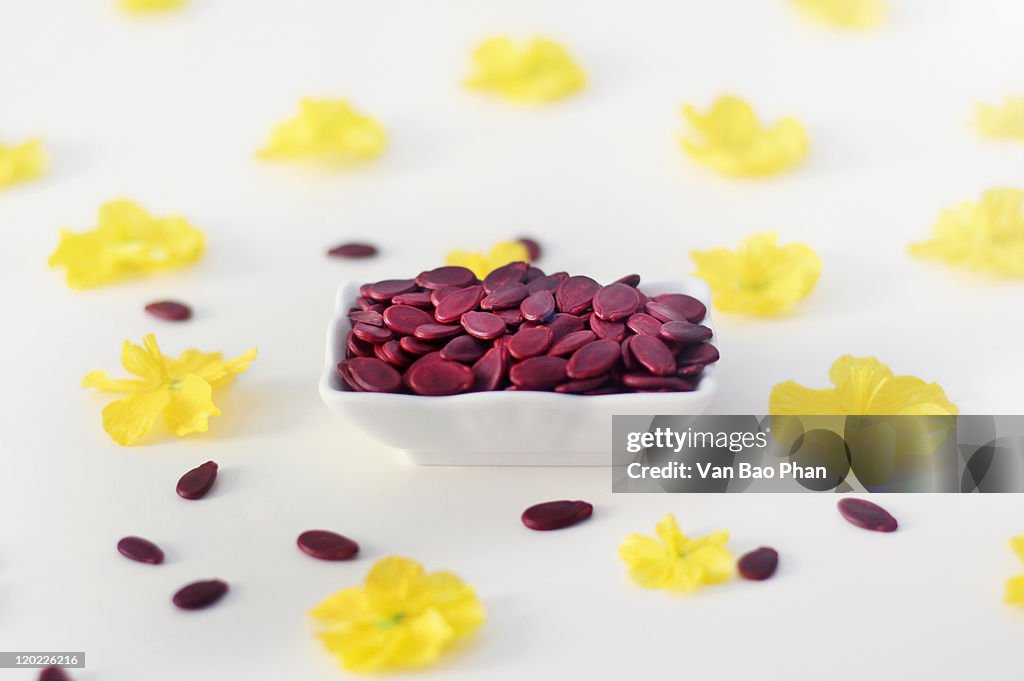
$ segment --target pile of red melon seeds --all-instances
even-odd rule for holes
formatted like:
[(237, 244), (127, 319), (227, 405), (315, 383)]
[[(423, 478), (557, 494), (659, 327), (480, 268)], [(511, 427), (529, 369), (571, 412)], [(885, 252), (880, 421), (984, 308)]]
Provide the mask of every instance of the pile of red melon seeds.
[(337, 366), (345, 387), (357, 391), (441, 396), (469, 392), (505, 390), (535, 390), (588, 395), (634, 392), (694, 391), (704, 367), (720, 359), (717, 348), (711, 344), (712, 330), (701, 324), (707, 313), (705, 305), (689, 295), (674, 292), (649, 297), (639, 288), (640, 276), (630, 275), (603, 286), (590, 277), (560, 272), (549, 274), (525, 262), (514, 262), (492, 271), (481, 281), (466, 267), (446, 266), (426, 271), (411, 279), (390, 279), (364, 285), (348, 314), (352, 327), (346, 338), (346, 359)]

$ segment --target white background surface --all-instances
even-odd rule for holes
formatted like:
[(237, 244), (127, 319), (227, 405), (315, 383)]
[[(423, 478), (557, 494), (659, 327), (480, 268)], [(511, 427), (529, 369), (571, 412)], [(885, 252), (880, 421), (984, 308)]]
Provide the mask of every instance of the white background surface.
[[(907, 259), (905, 245), (926, 235), (938, 210), (993, 186), (1022, 184), (1022, 147), (979, 141), (967, 126), (974, 100), (995, 100), (1022, 87), (1024, 6), (1017, 2), (893, 2), (893, 19), (879, 32), (852, 35), (806, 23), (783, 2), (390, 2), (194, 0), (186, 13), (144, 21), (119, 16), (106, 0), (4, 0), (0, 6), (0, 138), (44, 135), (54, 162), (45, 180), (0, 193), (0, 374), (4, 388), (0, 401), (0, 649), (87, 651), (88, 668), (73, 675), (84, 681), (188, 679), (331, 679), (345, 676), (309, 633), (305, 611), (329, 593), (359, 582), (374, 560), (393, 552), (456, 571), (478, 589), (490, 619), (473, 644), (417, 679), (622, 678), (636, 676), (793, 679), (1016, 678), (1024, 613), (1000, 604), (1004, 579), (1023, 570), (1004, 542), (1024, 529), (1021, 497), (891, 496), (882, 500), (902, 522), (899, 533), (883, 537), (845, 525), (825, 496), (611, 496), (607, 469), (416, 469), (329, 414), (315, 390), (335, 287), (343, 278), (405, 276), (442, 262), (445, 251), (529, 233), (545, 244), (543, 267), (612, 277), (635, 271), (655, 280), (690, 271), (688, 253), (767, 229), (813, 244), (825, 263), (820, 285), (795, 315), (775, 322), (716, 316), (723, 355), (717, 413), (764, 412), (771, 385), (789, 378), (824, 387), (830, 362), (843, 353), (875, 354), (897, 371), (940, 382), (964, 413), (1022, 413), (1022, 288)], [(236, 353), (258, 345), (261, 357), (217, 402), (224, 411), (206, 435), (119, 449), (100, 429), (100, 410), (109, 397), (86, 395), (77, 382), (91, 368), (116, 372), (120, 342), (153, 330), (169, 353), (192, 347)], [(72, 292), (44, 265), (62, 226), (90, 229), (98, 205), (119, 195), (134, 198), (159, 214), (181, 212), (209, 232), (209, 253), (190, 270), (84, 293)], [(706, 105), (724, 91), (748, 97), (766, 116), (797, 115), (808, 125), (814, 147), (809, 163), (794, 174), (763, 182), (726, 181), (688, 162), (675, 144), (682, 101)], [(769, 584), (735, 582), (687, 597), (644, 591), (628, 582), (615, 550), (627, 532), (649, 532), (665, 511), (675, 511), (685, 532), (730, 528), (736, 553), (767, 543), (780, 549), (783, 567)], [(566, 42), (590, 72), (591, 87), (572, 101), (543, 110), (518, 109), (460, 90), (470, 50), (477, 40), (501, 32), (545, 32)], [(257, 163), (251, 153), (302, 96), (344, 96), (389, 127), (392, 148), (378, 163), (345, 175)], [(530, 533), (517, 520), (525, 505), (554, 498), (585, 498), (597, 506), (592, 521), (563, 533)], [(313, 526), (340, 530), (363, 543), (361, 558), (349, 564), (317, 563), (296, 551), (293, 538)], [(178, 613), (168, 601), (177, 586), (207, 576), (227, 579), (233, 590), (219, 606), (203, 613)], [(201, 503), (182, 502), (172, 492), (179, 473), (212, 457), (223, 467), (216, 490)], [(150, 537), (166, 548), (168, 563), (158, 568), (126, 562), (113, 547), (126, 533)], [(193, 303), (198, 317), (183, 326), (160, 323), (143, 314), (143, 304), (169, 296)], [(352, 264), (325, 259), (324, 248), (349, 239), (370, 239), (384, 249), (380, 259)], [(0, 671), (0, 678), (34, 679), (32, 671)]]

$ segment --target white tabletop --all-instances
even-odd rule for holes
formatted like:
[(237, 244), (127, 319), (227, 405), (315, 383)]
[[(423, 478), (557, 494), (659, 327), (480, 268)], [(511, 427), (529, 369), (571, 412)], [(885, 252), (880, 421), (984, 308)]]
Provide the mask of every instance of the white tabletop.
[[(1024, 569), (1005, 544), (1024, 528), (1020, 496), (893, 495), (880, 499), (902, 522), (896, 535), (864, 533), (839, 519), (832, 495), (615, 495), (608, 469), (416, 468), (326, 411), (316, 391), (335, 288), (343, 279), (406, 276), (442, 262), (446, 251), (531, 233), (545, 245), (542, 267), (612, 278), (634, 271), (652, 280), (688, 273), (690, 249), (735, 244), (744, 234), (770, 229), (815, 246), (825, 264), (818, 288), (793, 316), (769, 322), (717, 315), (722, 356), (715, 413), (764, 413), (771, 385), (786, 379), (825, 388), (829, 364), (841, 354), (876, 355), (895, 371), (938, 381), (964, 413), (1022, 413), (1024, 293), (1019, 283), (1000, 283), (907, 258), (906, 244), (926, 236), (939, 210), (995, 186), (1022, 186), (1022, 146), (979, 141), (968, 125), (974, 101), (995, 101), (1022, 87), (1021, 2), (895, 2), (891, 22), (876, 32), (849, 34), (806, 23), (783, 2), (611, 3), (199, 0), (181, 14), (146, 21), (121, 17), (107, 1), (6, 0), (0, 8), (0, 140), (43, 135), (54, 160), (46, 179), (0, 193), (0, 309), (2, 313), (0, 440), (0, 649), (86, 651), (88, 667), (73, 674), (82, 681), (201, 679), (334, 679), (344, 675), (311, 635), (306, 612), (325, 595), (360, 582), (374, 560), (392, 552), (455, 571), (476, 587), (490, 618), (476, 641), (418, 679), (607, 678), (684, 673), (690, 678), (1012, 678), (1018, 668), (1024, 612), (1001, 605), (1003, 581)], [(153, 330), (170, 354), (192, 347), (235, 354), (256, 345), (261, 356), (235, 385), (215, 396), (222, 410), (208, 434), (119, 448), (102, 432), (99, 413), (109, 397), (88, 395), (77, 382), (91, 368), (117, 373), (120, 344)], [(208, 232), (209, 252), (193, 269), (87, 292), (71, 292), (45, 265), (62, 225), (84, 231), (103, 201), (130, 196), (159, 214), (183, 213)], [(724, 91), (743, 95), (768, 116), (796, 115), (809, 127), (814, 151), (806, 167), (776, 180), (724, 181), (687, 161), (675, 142), (683, 101), (705, 106)], [(649, 532), (666, 511), (676, 512), (684, 531), (731, 530), (736, 553), (767, 543), (782, 553), (779, 575), (763, 585), (738, 581), (685, 597), (643, 590), (628, 581), (616, 547), (629, 532)], [(470, 51), (478, 40), (501, 30), (520, 35), (541, 31), (566, 42), (590, 73), (590, 88), (569, 102), (538, 110), (510, 107), (459, 89)], [(302, 96), (340, 96), (383, 121), (391, 134), (388, 155), (356, 172), (330, 174), (257, 162), (252, 153)], [(555, 498), (583, 498), (596, 504), (592, 520), (560, 533), (533, 533), (518, 522), (524, 506)], [(361, 559), (345, 564), (318, 563), (295, 550), (297, 533), (324, 526), (361, 541)], [(178, 585), (206, 576), (227, 579), (233, 590), (216, 608), (200, 613), (179, 613), (168, 600)], [(181, 472), (210, 458), (223, 469), (212, 496), (194, 504), (177, 499), (172, 488)], [(127, 533), (149, 537), (164, 546), (169, 561), (159, 568), (127, 562), (113, 547)], [(168, 296), (194, 304), (196, 319), (177, 326), (148, 318), (142, 306)], [(324, 249), (347, 240), (371, 240), (383, 249), (380, 258), (355, 264), (327, 259)], [(33, 672), (3, 670), (2, 679), (31, 679)]]

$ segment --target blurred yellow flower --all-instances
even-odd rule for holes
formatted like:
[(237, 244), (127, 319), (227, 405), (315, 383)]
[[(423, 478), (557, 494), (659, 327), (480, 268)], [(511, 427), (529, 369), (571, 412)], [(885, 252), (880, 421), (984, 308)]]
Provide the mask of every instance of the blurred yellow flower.
[(802, 243), (792, 243), (778, 246), (775, 232), (769, 232), (747, 236), (735, 252), (722, 247), (706, 251), (692, 251), (691, 256), (698, 267), (693, 274), (706, 280), (711, 288), (713, 304), (720, 310), (766, 316), (777, 315), (788, 311), (800, 300), (806, 297), (815, 287), (821, 271), (820, 259), (811, 247)]
[(945, 261), (951, 265), (977, 271), (987, 270), (1004, 276), (1024, 277), (1024, 191), (1011, 188), (986, 190), (979, 203), (963, 202), (952, 208), (943, 210), (934, 224), (932, 240), (911, 244), (908, 251), (914, 256)]
[(309, 613), (319, 626), (318, 636), (330, 652), (338, 656), (344, 669), (363, 672), (421, 667), (432, 663), (450, 646), (474, 633), (484, 620), (484, 610), (473, 589), (454, 574), (442, 571), (426, 574), (420, 564), (407, 558), (392, 556), (380, 559), (369, 571), (363, 587), (351, 587), (329, 596)]
[(194, 349), (183, 351), (176, 360), (163, 355), (152, 333), (144, 338), (142, 347), (125, 340), (121, 356), (122, 367), (138, 378), (114, 380), (103, 371), (92, 371), (82, 379), (82, 386), (108, 392), (125, 393), (129, 396), (110, 403), (103, 409), (103, 427), (115, 442), (128, 447), (150, 432), (157, 416), (162, 413), (169, 428), (178, 436), (207, 431), (209, 417), (221, 414), (212, 401), (212, 387), (226, 384), (237, 374), (244, 372), (256, 356), (256, 350), (252, 349), (233, 359), (224, 360), (221, 352), (204, 353)]
[(691, 592), (703, 584), (719, 584), (733, 577), (735, 561), (725, 545), (728, 540), (728, 531), (718, 531), (704, 537), (693, 539), (683, 535), (679, 529), (675, 516), (669, 512), (656, 526), (657, 539), (645, 535), (635, 534), (628, 535), (619, 549), (620, 557), (627, 563), (630, 577), (641, 586), (647, 588), (660, 588), (674, 591)]
[(977, 104), (975, 115), (975, 127), (984, 137), (992, 139), (1006, 139), (1024, 142), (1024, 96), (1008, 96), (1000, 104)]
[[(1024, 574), (1009, 579), (1006, 584), (1004, 600), (1007, 604), (1020, 605), (1024, 605)], [(1010, 539), (1011, 548), (1024, 562), (1024, 535), (1019, 535)]]
[(268, 144), (256, 153), (260, 157), (270, 159), (309, 159), (337, 165), (345, 165), (370, 159), (383, 153), (387, 145), (387, 134), (381, 124), (371, 117), (361, 114), (352, 108), (345, 99), (303, 99), (300, 103), (300, 111), (295, 117), (280, 124), (273, 129)]
[(805, 16), (820, 22), (845, 28), (864, 29), (877, 27), (885, 20), (887, 9), (885, 3), (880, 0), (790, 0)]
[(696, 160), (727, 176), (740, 177), (760, 177), (780, 173), (798, 166), (809, 153), (809, 141), (804, 126), (794, 118), (783, 118), (773, 125), (761, 125), (751, 105), (741, 99), (731, 96), (723, 96), (718, 99), (707, 113), (702, 115), (692, 105), (685, 105), (681, 111), (690, 124), (697, 139), (690, 139), (685, 135), (680, 136), (680, 142), (686, 153)]
[(157, 218), (152, 216), (143, 208), (130, 200), (122, 199), (106, 203), (99, 209), (98, 224), (93, 230), (76, 234), (62, 228), (60, 244), (48, 260), (51, 267), (65, 267), (67, 284), (72, 288), (80, 289), (102, 285), (125, 278), (183, 267), (196, 261), (204, 251), (205, 234), (179, 216)]
[(466, 267), (474, 272), (478, 278), (482, 279), (493, 270), (513, 262), (530, 262), (528, 248), (521, 241), (503, 241), (495, 244), (487, 254), (477, 251), (469, 251), (453, 250), (447, 254), (445, 264), (449, 265)]
[(18, 183), (34, 179), (38, 177), (44, 172), (46, 164), (46, 156), (40, 140), (34, 139), (17, 145), (9, 146), (0, 143), (0, 189)]
[(161, 12), (173, 10), (181, 8), (185, 6), (187, 0), (119, 0), (119, 4), (122, 10), (132, 13), (141, 14)]
[(523, 44), (518, 44), (505, 37), (496, 37), (486, 40), (477, 47), (473, 54), (473, 72), (466, 82), (466, 87), (490, 92), (511, 101), (530, 104), (551, 102), (568, 96), (582, 89), (586, 82), (585, 72), (572, 58), (567, 49), (557, 42), (539, 37), (533, 38)]
[(774, 386), (769, 397), (769, 410), (772, 415), (912, 415), (951, 416), (959, 414), (957, 406), (949, 401), (940, 385), (912, 376), (894, 376), (890, 368), (874, 357), (856, 357), (845, 355), (835, 361), (830, 370), (829, 375), (833, 388), (815, 389), (804, 387), (791, 380)]

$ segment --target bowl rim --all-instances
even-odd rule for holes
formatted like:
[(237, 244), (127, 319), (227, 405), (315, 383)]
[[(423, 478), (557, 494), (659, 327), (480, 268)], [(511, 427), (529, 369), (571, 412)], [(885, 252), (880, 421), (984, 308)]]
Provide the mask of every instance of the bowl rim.
[[(400, 393), (378, 393), (339, 389), (333, 384), (337, 379), (337, 365), (345, 358), (337, 355), (334, 341), (340, 333), (347, 333), (346, 325), (351, 325), (346, 312), (358, 295), (359, 288), (364, 282), (352, 279), (341, 283), (337, 289), (333, 314), (327, 328), (324, 369), (319, 380), (319, 391), (324, 401), (425, 401), (447, 404), (472, 400), (525, 399), (564, 401), (586, 399), (588, 404), (595, 401), (606, 402), (616, 400), (684, 399), (691, 395), (693, 400), (704, 399), (716, 391), (717, 385), (715, 378), (718, 362), (706, 366), (696, 390), (691, 391), (628, 393), (615, 393), (604, 395), (587, 395), (534, 390), (514, 391), (503, 390), (471, 392), (442, 396), (429, 396)], [(710, 288), (704, 280), (693, 277), (650, 281), (647, 286), (662, 288), (672, 287), (698, 299), (707, 307), (707, 313), (702, 324), (712, 329), (713, 337), (707, 342), (718, 348), (718, 334), (712, 318), (710, 300)], [(637, 288), (643, 288), (644, 282)]]

